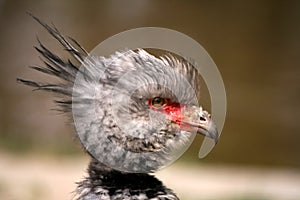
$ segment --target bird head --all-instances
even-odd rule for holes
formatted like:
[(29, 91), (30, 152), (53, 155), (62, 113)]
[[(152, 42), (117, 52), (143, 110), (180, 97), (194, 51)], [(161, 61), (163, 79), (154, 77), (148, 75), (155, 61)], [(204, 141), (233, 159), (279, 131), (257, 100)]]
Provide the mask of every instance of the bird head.
[(81, 143), (87, 152), (98, 161), (107, 166), (107, 170), (112, 169), (124, 172), (153, 172), (171, 163), (182, 155), (192, 141), (196, 132), (212, 139), (217, 142), (219, 135), (215, 124), (208, 113), (202, 109), (198, 102), (200, 78), (195, 67), (184, 59), (178, 59), (171, 55), (156, 57), (141, 49), (117, 52), (109, 57), (96, 56), (89, 53), (76, 41), (70, 37), (66, 38), (57, 29), (46, 24), (34, 16), (29, 14), (42, 26), (62, 45), (81, 66), (74, 64), (69, 60), (65, 61), (45, 47), (38, 39), (39, 47), (35, 47), (43, 59), (45, 66), (32, 66), (33, 69), (59, 78), (62, 82), (58, 83), (43, 83), (21, 79), (17, 80), (24, 84), (33, 87), (37, 90), (42, 90), (62, 94), (62, 99), (56, 101), (63, 112), (72, 113), (75, 128)]
[(73, 89), (73, 102), (80, 102), (73, 104), (73, 115), (78, 135), (86, 149), (97, 159), (115, 169), (132, 172), (147, 172), (156, 170), (176, 160), (186, 149), (192, 141), (196, 133), (209, 137), (217, 142), (218, 134), (215, 124), (208, 113), (199, 106), (197, 98), (199, 94), (199, 76), (195, 67), (184, 59), (180, 60), (170, 55), (162, 57), (156, 57), (139, 48), (137, 51), (118, 52), (108, 58), (101, 57), (97, 58), (90, 56), (82, 67), (82, 73), (78, 73)]

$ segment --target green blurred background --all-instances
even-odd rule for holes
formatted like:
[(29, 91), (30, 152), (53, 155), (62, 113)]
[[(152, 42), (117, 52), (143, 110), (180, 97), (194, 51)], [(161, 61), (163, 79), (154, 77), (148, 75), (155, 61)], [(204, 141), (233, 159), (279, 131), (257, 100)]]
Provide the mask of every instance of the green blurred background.
[[(202, 166), (220, 166), (257, 167), (265, 169), (289, 169), (297, 173), (300, 168), (300, 28), (300, 1), (279, 1), (275, 0), (265, 1), (163, 1), (153, 0), (119, 1), (115, 0), (109, 1), (1, 1), (0, 3), (0, 54), (1, 58), (0, 75), (0, 153), (6, 157), (22, 157), (30, 155), (46, 156), (51, 158), (80, 157), (84, 155), (74, 137), (71, 128), (66, 125), (67, 117), (49, 109), (55, 108), (52, 95), (41, 92), (31, 92), (31, 89), (16, 83), (16, 77), (38, 80), (49, 80), (49, 78), (27, 68), (27, 66), (42, 64), (32, 45), (37, 45), (36, 35), (53, 50), (67, 58), (66, 54), (54, 40), (31, 18), (24, 12), (29, 11), (49, 23), (53, 22), (64, 34), (71, 36), (81, 43), (89, 51), (100, 42), (113, 35), (128, 29), (147, 26), (171, 28), (188, 35), (203, 45), (217, 65), (223, 78), (227, 94), (227, 115), (225, 125), (219, 142), (209, 156), (200, 161), (197, 157), (202, 138), (198, 136), (192, 146), (179, 162)], [(209, 97), (205, 87), (201, 101), (209, 106)], [(0, 180), (0, 198), (1, 196), (1, 178)]]

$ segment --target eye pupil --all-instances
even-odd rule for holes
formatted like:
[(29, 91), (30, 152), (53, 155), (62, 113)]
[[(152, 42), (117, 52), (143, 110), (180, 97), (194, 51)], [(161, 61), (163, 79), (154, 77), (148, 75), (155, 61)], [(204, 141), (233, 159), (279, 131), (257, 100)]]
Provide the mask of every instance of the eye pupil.
[(152, 105), (156, 107), (160, 107), (164, 106), (165, 102), (165, 99), (160, 97), (155, 97), (154, 99), (153, 97), (151, 104), (152, 102)]

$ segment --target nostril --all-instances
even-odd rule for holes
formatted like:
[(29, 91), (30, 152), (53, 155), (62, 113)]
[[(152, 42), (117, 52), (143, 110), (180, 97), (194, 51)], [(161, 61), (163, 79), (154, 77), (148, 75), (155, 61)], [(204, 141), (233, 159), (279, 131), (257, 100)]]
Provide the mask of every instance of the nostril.
[(200, 121), (206, 121), (206, 118), (205, 118), (201, 116), (200, 119)]

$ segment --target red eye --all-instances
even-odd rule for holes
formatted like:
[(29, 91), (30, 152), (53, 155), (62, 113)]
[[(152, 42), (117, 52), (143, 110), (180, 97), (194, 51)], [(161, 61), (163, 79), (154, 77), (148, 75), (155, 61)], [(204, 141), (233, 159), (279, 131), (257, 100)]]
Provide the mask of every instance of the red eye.
[(154, 97), (151, 101), (151, 105), (155, 107), (156, 108), (161, 108), (165, 106), (167, 102), (166, 99), (159, 97)]

